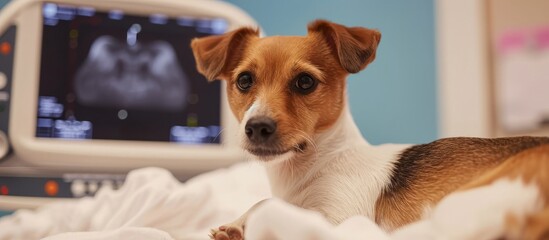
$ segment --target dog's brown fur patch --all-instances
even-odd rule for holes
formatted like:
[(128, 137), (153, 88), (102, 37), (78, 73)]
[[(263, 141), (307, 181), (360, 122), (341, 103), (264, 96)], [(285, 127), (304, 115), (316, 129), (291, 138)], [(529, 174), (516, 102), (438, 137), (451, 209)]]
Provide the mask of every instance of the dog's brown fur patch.
[(549, 239), (549, 207), (547, 207), (547, 200), (545, 203), (546, 205), (544, 209), (536, 214), (527, 217), (522, 221), (518, 220), (514, 215), (509, 215), (506, 222), (506, 227), (504, 235), (501, 239), (510, 239), (533, 240), (545, 240)]
[(543, 210), (526, 218), (522, 221), (511, 214), (508, 215), (506, 230), (505, 239), (526, 239), (530, 240), (539, 239), (549, 239), (549, 144), (540, 146), (523, 151), (513, 156), (497, 167), (464, 186), (459, 190), (465, 190), (491, 184), (496, 181), (503, 178), (516, 179), (521, 179), (527, 184), (532, 184), (538, 187), (541, 198), (540, 200)]
[(449, 138), (438, 140), (428, 144), (414, 146), (403, 152), (395, 166), (390, 186), (383, 192), (376, 204), (376, 222), (386, 229), (393, 230), (405, 224), (418, 220), (425, 209), (437, 203), (445, 196), (484, 174), (504, 162), (510, 157), (524, 150), (544, 144), (549, 144), (549, 138), (521, 137), (513, 138), (498, 138), (492, 139), (470, 138)]

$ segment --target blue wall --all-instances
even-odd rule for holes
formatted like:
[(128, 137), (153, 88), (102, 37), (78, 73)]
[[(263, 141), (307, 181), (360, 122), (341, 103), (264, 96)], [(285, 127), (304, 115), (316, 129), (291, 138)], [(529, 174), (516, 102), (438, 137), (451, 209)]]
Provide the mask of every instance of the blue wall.
[[(344, 1), (322, 0), (280, 0), (276, 1), (240, 0), (228, 0), (251, 14), (265, 30), (268, 35), (305, 35), (307, 23), (317, 18), (323, 18), (347, 25), (364, 26), (379, 29), (383, 35), (376, 61), (364, 71), (349, 78), (349, 90), (351, 110), (360, 129), (369, 142), (376, 144), (389, 142), (402, 143), (418, 143), (430, 141), (437, 137), (436, 74), (434, 27), (434, 0), (396, 1), (370, 0), (350, 0)], [(9, 1), (0, 0), (0, 7)]]
[(347, 25), (362, 26), (379, 29), (383, 34), (376, 61), (364, 71), (349, 78), (349, 90), (351, 110), (363, 134), (369, 142), (376, 144), (389, 142), (404, 143), (419, 143), (434, 140), (437, 136), (436, 76), (434, 22), (434, 2), (430, 0), (402, 1), (362, 0), (335, 1), (331, 0), (285, 0), (271, 1), (227, 0), (242, 8), (258, 21), (268, 35), (305, 35), (307, 23), (317, 18), (321, 18)]

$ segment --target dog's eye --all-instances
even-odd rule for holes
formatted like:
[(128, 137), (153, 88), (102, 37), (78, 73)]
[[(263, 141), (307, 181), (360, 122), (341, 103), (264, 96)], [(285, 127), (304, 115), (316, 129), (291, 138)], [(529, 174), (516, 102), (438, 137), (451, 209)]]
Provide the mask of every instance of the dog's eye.
[(307, 74), (301, 74), (296, 78), (294, 88), (297, 91), (302, 94), (307, 94), (311, 92), (315, 89), (317, 85), (317, 81), (314, 78)]
[(253, 84), (253, 80), (251, 74), (246, 72), (245, 73), (241, 73), (238, 77), (237, 82), (237, 87), (242, 91), (246, 91), (250, 89)]

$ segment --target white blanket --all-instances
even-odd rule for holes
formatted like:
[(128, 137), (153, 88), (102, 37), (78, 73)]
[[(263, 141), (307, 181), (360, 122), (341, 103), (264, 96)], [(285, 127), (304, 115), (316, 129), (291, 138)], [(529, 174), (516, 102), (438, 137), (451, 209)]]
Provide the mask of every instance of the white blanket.
[[(237, 218), (255, 203), (270, 196), (269, 186), (264, 169), (259, 165), (252, 163), (242, 163), (227, 169), (221, 169), (198, 176), (184, 183), (180, 183), (168, 171), (157, 168), (146, 168), (133, 171), (129, 174), (123, 187), (115, 191), (107, 188), (101, 189), (94, 198), (86, 198), (70, 203), (52, 203), (34, 211), (20, 210), (8, 217), (0, 218), (0, 240), (35, 239), (59, 240), (74, 239), (100, 239), (104, 240), (125, 239), (156, 239), (160, 240), (183, 239), (208, 239), (209, 230), (222, 224), (228, 223)], [(446, 199), (432, 211), (430, 217), (406, 227), (392, 234), (387, 234), (368, 218), (360, 216), (353, 217), (337, 226), (330, 225), (320, 214), (298, 208), (276, 199), (267, 202), (258, 208), (248, 219), (245, 239), (318, 239), (322, 240), (353, 239), (489, 239), (503, 232), (502, 205), (506, 209), (517, 209), (523, 212), (533, 211), (524, 207), (531, 206), (537, 195), (535, 188), (529, 188), (518, 182), (496, 182), (492, 187), (453, 196)], [(501, 197), (501, 193), (516, 191), (521, 198), (510, 200)], [(459, 209), (456, 204), (464, 208)]]
[(244, 163), (228, 169), (221, 169), (197, 176), (184, 183), (180, 183), (171, 173), (163, 169), (155, 168), (140, 169), (130, 172), (123, 186), (117, 191), (106, 188), (101, 188), (94, 198), (84, 198), (75, 202), (49, 204), (34, 211), (21, 210), (8, 217), (0, 218), (0, 240), (27, 240), (44, 238), (49, 236), (48, 240), (69, 239), (207, 239), (210, 228), (232, 221), (238, 217), (256, 202), (271, 196), (264, 169), (260, 165)]

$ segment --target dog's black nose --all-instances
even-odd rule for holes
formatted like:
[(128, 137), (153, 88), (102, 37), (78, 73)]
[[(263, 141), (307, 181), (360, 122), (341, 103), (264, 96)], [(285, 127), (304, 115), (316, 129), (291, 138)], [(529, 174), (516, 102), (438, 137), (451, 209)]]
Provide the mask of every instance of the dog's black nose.
[(245, 132), (249, 140), (250, 140), (254, 143), (263, 143), (271, 139), (277, 129), (276, 122), (272, 119), (268, 117), (251, 117), (247, 122), (245, 128)]

